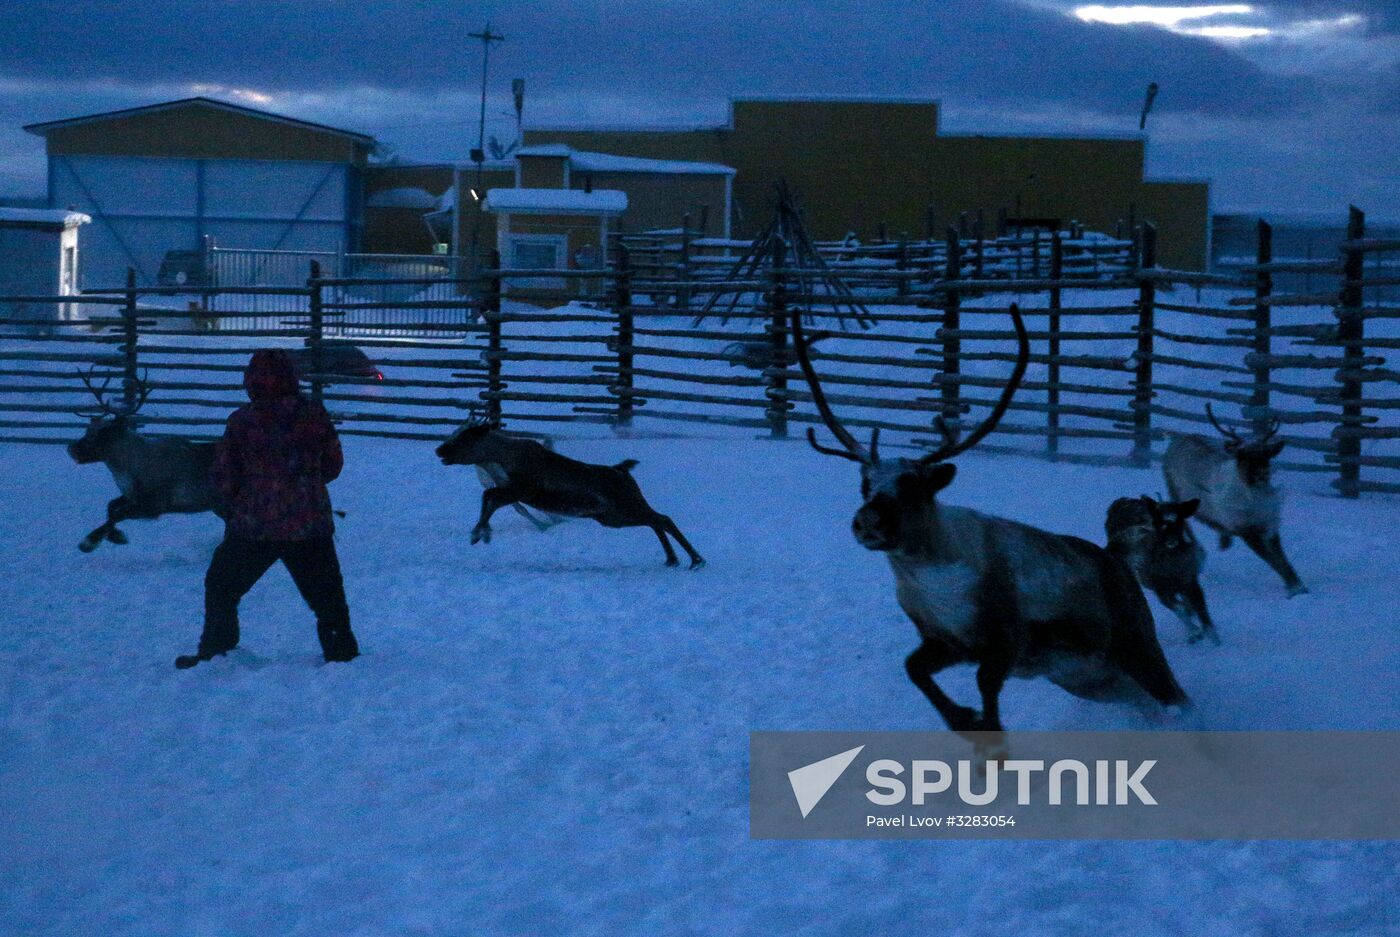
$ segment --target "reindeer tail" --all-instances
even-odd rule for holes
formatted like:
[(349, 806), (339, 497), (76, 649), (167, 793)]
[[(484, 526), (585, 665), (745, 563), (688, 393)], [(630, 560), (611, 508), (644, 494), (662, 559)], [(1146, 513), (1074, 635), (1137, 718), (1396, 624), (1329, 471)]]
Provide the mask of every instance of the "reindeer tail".
[(611, 468), (628, 474), (635, 466), (639, 464), (638, 460), (632, 459), (627, 459), (616, 464)]

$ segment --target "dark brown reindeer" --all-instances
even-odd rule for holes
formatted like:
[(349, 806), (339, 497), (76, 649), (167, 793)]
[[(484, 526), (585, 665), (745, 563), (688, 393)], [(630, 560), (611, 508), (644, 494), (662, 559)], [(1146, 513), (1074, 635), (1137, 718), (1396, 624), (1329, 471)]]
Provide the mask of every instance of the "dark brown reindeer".
[(150, 394), (145, 380), (139, 381), (136, 402), (130, 409), (114, 407), (104, 398), (110, 377), (99, 388), (93, 386), (90, 372), (79, 375), (96, 400), (98, 409), (92, 416), (84, 436), (67, 447), (70, 457), (79, 465), (104, 462), (122, 494), (108, 503), (106, 521), (83, 537), (78, 549), (91, 553), (104, 539), (121, 546), (129, 541), (116, 524), (127, 519), (152, 519), (168, 513), (200, 513), (208, 510), (223, 516), (207, 478), (215, 450), (212, 443), (196, 443), (176, 438), (149, 438), (137, 433), (133, 417)]
[(1151, 590), (1164, 605), (1175, 613), (1186, 626), (1189, 644), (1205, 639), (1218, 646), (1220, 639), (1210, 616), (1199, 580), (1206, 553), (1193, 534), (1187, 522), (1200, 506), (1197, 499), (1181, 502), (1163, 502), (1144, 495), (1137, 498), (1118, 498), (1109, 508), (1105, 523), (1109, 551), (1124, 561), (1145, 588)]
[[(1093, 700), (1183, 705), (1187, 703), (1156, 638), (1152, 615), (1132, 572), (1117, 558), (1088, 541), (938, 502), (936, 495), (952, 482), (956, 470), (949, 460), (979, 443), (999, 423), (1023, 377), (1029, 356), (1028, 336), (1018, 306), (1010, 311), (1019, 343), (1016, 365), (989, 417), (959, 442), (942, 426), (945, 442), (935, 451), (918, 459), (880, 460), (876, 429), (866, 450), (832, 413), (808, 355), (799, 314), (791, 319), (795, 351), (820, 416), (842, 448), (820, 446), (812, 429), (807, 434), (815, 450), (860, 464), (862, 504), (851, 523), (855, 538), (865, 548), (885, 553), (894, 573), (897, 600), (918, 629), (923, 642), (905, 661), (908, 675), (953, 731), (1003, 731), (997, 699), (1007, 677), (1045, 677), (1074, 695)], [(976, 663), (981, 711), (957, 704), (932, 679), (945, 668), (958, 663)]]
[(1275, 438), (1280, 424), (1275, 420), (1265, 432), (1247, 439), (1218, 423), (1208, 403), (1205, 414), (1223, 438), (1215, 439), (1196, 434), (1174, 435), (1164, 456), (1163, 471), (1172, 500), (1200, 499), (1196, 519), (1218, 532), (1221, 550), (1228, 548), (1237, 535), (1283, 579), (1289, 596), (1309, 592), (1286, 557), (1280, 541), (1281, 499), (1270, 481), (1270, 463), (1284, 447), (1284, 440)]
[(638, 463), (629, 459), (612, 466), (595, 465), (567, 458), (532, 440), (513, 437), (496, 429), (490, 421), (470, 419), (435, 450), (444, 465), (473, 465), (486, 468), (497, 484), (483, 491), (480, 517), (472, 533), (471, 543), (491, 540), (490, 520), (495, 511), (508, 505), (523, 504), (551, 515), (593, 519), (611, 528), (643, 526), (652, 528), (666, 553), (666, 566), (678, 566), (678, 559), (667, 537), (673, 537), (688, 554), (694, 570), (705, 563), (670, 518), (650, 507), (629, 471)]

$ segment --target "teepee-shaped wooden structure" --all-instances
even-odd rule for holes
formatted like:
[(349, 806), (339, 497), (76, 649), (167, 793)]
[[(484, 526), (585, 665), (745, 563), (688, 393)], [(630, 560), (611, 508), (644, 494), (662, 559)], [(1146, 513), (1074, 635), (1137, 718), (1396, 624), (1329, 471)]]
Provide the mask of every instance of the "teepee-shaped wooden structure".
[[(821, 314), (834, 315), (843, 328), (848, 316), (864, 329), (873, 325), (875, 320), (849, 287), (821, 256), (808, 232), (797, 200), (784, 181), (776, 183), (776, 201), (773, 219), (728, 272), (725, 279), (750, 281), (771, 276), (775, 268), (781, 270), (795, 282), (801, 300), (797, 305), (804, 309), (808, 318)], [(727, 303), (721, 303), (721, 294), (713, 294), (692, 323), (697, 326), (713, 315), (718, 315), (722, 324), (726, 323), (744, 298), (744, 293), (728, 294)], [(715, 312), (719, 305), (726, 306), (722, 313)]]

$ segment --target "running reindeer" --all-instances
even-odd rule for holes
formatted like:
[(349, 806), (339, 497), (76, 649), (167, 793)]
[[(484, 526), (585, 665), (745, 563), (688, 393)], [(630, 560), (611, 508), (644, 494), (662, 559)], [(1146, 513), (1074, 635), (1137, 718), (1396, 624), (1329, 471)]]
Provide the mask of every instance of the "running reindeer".
[(136, 401), (129, 409), (110, 405), (105, 396), (111, 377), (94, 388), (91, 369), (78, 375), (97, 401), (97, 413), (78, 413), (91, 418), (84, 436), (67, 447), (70, 457), (79, 465), (104, 462), (122, 493), (107, 504), (107, 521), (87, 534), (78, 545), (83, 552), (92, 552), (104, 539), (121, 546), (129, 541), (116, 524), (127, 519), (152, 519), (168, 513), (198, 513), (209, 511), (224, 516), (207, 479), (214, 455), (213, 443), (196, 443), (176, 438), (146, 438), (136, 431), (134, 417), (151, 392), (145, 380), (138, 380)]
[(1187, 522), (1200, 506), (1197, 499), (1181, 502), (1163, 502), (1144, 495), (1138, 498), (1118, 498), (1109, 508), (1105, 523), (1109, 551), (1124, 561), (1144, 587), (1151, 590), (1164, 605), (1175, 613), (1186, 626), (1189, 644), (1206, 639), (1217, 646), (1221, 642), (1209, 613), (1199, 579), (1206, 553), (1194, 536)]
[[(1019, 344), (1015, 368), (988, 417), (960, 441), (940, 422), (945, 438), (940, 448), (919, 459), (880, 460), (877, 429), (872, 433), (869, 449), (863, 448), (832, 412), (809, 357), (799, 313), (792, 316), (791, 327), (797, 359), (821, 418), (843, 448), (821, 446), (809, 427), (808, 440), (818, 452), (847, 459), (860, 465), (862, 504), (851, 523), (856, 540), (867, 549), (885, 553), (894, 573), (897, 600), (920, 632), (922, 643), (905, 661), (908, 675), (953, 731), (1003, 731), (998, 699), (1006, 678), (1043, 676), (1073, 694), (1091, 700), (1185, 705), (1187, 701), (1156, 639), (1152, 615), (1132, 572), (1117, 558), (1087, 541), (939, 502), (935, 496), (952, 482), (956, 469), (949, 461), (984, 439), (1002, 418), (1025, 374), (1030, 342), (1017, 304), (1010, 311)], [(958, 663), (976, 663), (981, 712), (955, 703), (932, 679), (939, 671)]]
[(588, 464), (564, 456), (535, 441), (504, 434), (489, 421), (472, 418), (435, 449), (444, 465), (474, 465), (485, 469), (496, 484), (483, 491), (480, 517), (471, 535), (471, 544), (491, 540), (490, 520), (495, 511), (505, 506), (523, 504), (550, 515), (593, 519), (611, 528), (644, 526), (652, 529), (663, 547), (667, 566), (678, 566), (678, 559), (667, 537), (668, 533), (689, 554), (691, 570), (704, 566), (704, 561), (670, 518), (651, 508), (629, 471), (638, 463), (630, 458), (612, 466)]
[(1208, 403), (1205, 414), (1223, 438), (1218, 440), (1195, 434), (1174, 435), (1164, 457), (1163, 468), (1166, 484), (1174, 500), (1200, 499), (1197, 519), (1219, 533), (1220, 549), (1227, 549), (1237, 535), (1282, 578), (1290, 597), (1308, 592), (1283, 551), (1280, 539), (1281, 503), (1277, 490), (1270, 484), (1270, 463), (1284, 447), (1284, 440), (1275, 438), (1280, 424), (1275, 420), (1265, 432), (1247, 439), (1218, 423)]

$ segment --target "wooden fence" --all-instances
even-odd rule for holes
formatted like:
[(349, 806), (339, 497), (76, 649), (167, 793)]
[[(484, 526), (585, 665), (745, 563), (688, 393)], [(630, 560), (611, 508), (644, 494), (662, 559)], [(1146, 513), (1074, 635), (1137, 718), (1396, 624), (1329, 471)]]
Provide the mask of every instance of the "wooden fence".
[[(396, 278), (390, 282), (410, 300), (365, 299), (358, 289), (385, 279), (327, 276), (315, 265), (299, 286), (217, 288), (220, 303), (235, 314), (243, 297), (278, 296), (297, 307), (274, 322), (209, 332), (183, 307), (180, 289), (125, 286), (74, 297), (0, 297), (0, 308), (29, 308), (28, 315), (4, 320), (0, 344), (0, 441), (67, 442), (83, 425), (72, 413), (91, 403), (78, 369), (133, 403), (142, 380), (153, 391), (140, 419), (151, 431), (210, 437), (242, 398), (240, 372), (251, 349), (275, 344), (297, 349), (312, 393), (325, 401), (347, 434), (438, 440), (476, 407), (516, 429), (584, 421), (635, 433), (652, 423), (735, 428), (773, 438), (796, 437), (819, 418), (789, 349), (788, 314), (799, 308), (824, 332), (813, 353), (832, 404), (851, 427), (881, 427), (892, 444), (931, 445), (935, 418), (970, 425), (986, 413), (1016, 356), (1006, 306), (1016, 300), (1027, 316), (1034, 348), (1026, 382), (988, 446), (1067, 459), (1148, 465), (1170, 431), (1210, 430), (1202, 405), (1211, 401), (1225, 426), (1262, 429), (1278, 419), (1288, 443), (1280, 468), (1332, 474), (1341, 495), (1400, 490), (1396, 385), (1400, 372), (1384, 367), (1400, 311), (1369, 298), (1397, 278), (1367, 276), (1367, 257), (1400, 250), (1400, 241), (1366, 238), (1364, 215), (1356, 209), (1336, 259), (1309, 262), (1336, 278), (1336, 289), (1314, 294), (1275, 294), (1271, 277), (1297, 263), (1272, 261), (1268, 225), (1260, 224), (1257, 262), (1236, 277), (1166, 270), (1155, 265), (1155, 231), (1143, 225), (1133, 243), (1061, 233), (997, 243), (988, 242), (969, 260), (968, 241), (952, 230), (937, 251), (926, 241), (885, 258), (873, 252), (831, 261), (859, 267), (859, 299), (878, 323), (869, 329), (839, 317), (781, 243), (759, 269), (712, 274), (724, 265), (698, 262), (713, 245), (697, 244), (689, 267), (638, 263), (631, 238), (615, 243), (606, 270), (502, 270), (496, 261), (466, 277)], [(375, 361), (378, 374), (346, 376), (338, 363), (347, 320), (390, 310), (399, 321), (358, 321), (352, 343)], [(547, 277), (567, 279), (574, 302), (552, 310), (523, 305), (515, 285)], [(46, 305), (69, 304), (93, 311), (83, 319), (56, 323), (43, 314)], [(1085, 257), (1097, 250), (1098, 273), (1066, 269), (1068, 256)], [(726, 317), (695, 318), (715, 296), (733, 305)]]

